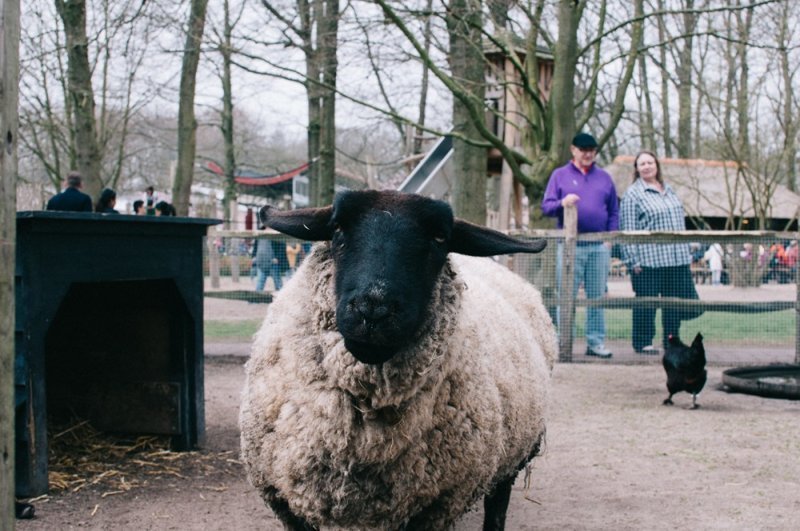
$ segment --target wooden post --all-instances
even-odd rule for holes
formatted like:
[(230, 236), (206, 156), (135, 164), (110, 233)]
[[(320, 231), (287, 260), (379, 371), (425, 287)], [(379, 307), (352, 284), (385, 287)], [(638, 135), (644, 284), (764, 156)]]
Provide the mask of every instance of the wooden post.
[[(796, 300), (795, 313), (796, 321), (795, 348), (795, 364), (800, 365), (800, 264), (795, 264)], [(797, 244), (800, 244), (799, 240)]]
[(15, 460), (14, 395), (15, 331), (15, 300), (14, 289), (16, 241), (16, 193), (17, 171), (19, 51), (20, 28), (19, 23), (19, 0), (0, 0), (0, 530), (14, 530)]
[(239, 249), (242, 241), (238, 238), (230, 238), (227, 246), (228, 254), (230, 262), (231, 280), (234, 284), (238, 284), (240, 281), (240, 254)]
[(575, 253), (577, 234), (577, 208), (574, 206), (564, 207), (564, 241), (562, 249), (561, 272), (561, 282), (559, 296), (559, 361), (564, 362), (572, 362), (573, 338), (572, 332), (574, 320), (575, 302), (573, 295), (575, 279), (574, 274)]
[(209, 273), (211, 281), (211, 288), (220, 288), (220, 259), (218, 250), (215, 243), (217, 230), (213, 227), (209, 227), (207, 235)]
[[(239, 284), (240, 274), (239, 247), (242, 241), (237, 238), (230, 238), (227, 246), (228, 254), (230, 259), (231, 281), (235, 284)], [(229, 204), (229, 209), (231, 220), (231, 229), (235, 230), (239, 230), (238, 221), (238, 204), (236, 200), (231, 200)]]

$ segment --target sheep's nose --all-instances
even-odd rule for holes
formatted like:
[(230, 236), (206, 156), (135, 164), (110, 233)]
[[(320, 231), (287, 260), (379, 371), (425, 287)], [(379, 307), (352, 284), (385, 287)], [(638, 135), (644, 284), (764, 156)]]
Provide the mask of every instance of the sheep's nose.
[(390, 307), (385, 298), (385, 297), (372, 293), (355, 298), (353, 302), (353, 308), (362, 320), (376, 322), (386, 318), (390, 312)]

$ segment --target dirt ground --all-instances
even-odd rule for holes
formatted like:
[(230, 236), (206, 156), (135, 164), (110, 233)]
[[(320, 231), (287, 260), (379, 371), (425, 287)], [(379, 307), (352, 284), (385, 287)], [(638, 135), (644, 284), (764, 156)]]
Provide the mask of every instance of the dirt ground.
[[(709, 383), (699, 399), (700, 410), (688, 410), (690, 395), (678, 395), (672, 408), (660, 404), (666, 396), (663, 370), (656, 365), (561, 364), (554, 369), (554, 400), (550, 415), (545, 454), (534, 461), (530, 488), (525, 491), (521, 474), (513, 492), (507, 528), (511, 530), (542, 529), (797, 529), (800, 513), (800, 402), (726, 393), (719, 388), (722, 367), (710, 367)], [(117, 494), (100, 484), (36, 501), (36, 519), (16, 522), (19, 530), (87, 529), (186, 530), (274, 530), (282, 528), (247, 483), (237, 459), (238, 446), (237, 413), (243, 378), (242, 356), (207, 356), (206, 375), (206, 443), (200, 451), (177, 461), (173, 473), (147, 476), (144, 469), (127, 480), (139, 486)], [(480, 530), (481, 514), (478, 508), (460, 520), (457, 530)]]

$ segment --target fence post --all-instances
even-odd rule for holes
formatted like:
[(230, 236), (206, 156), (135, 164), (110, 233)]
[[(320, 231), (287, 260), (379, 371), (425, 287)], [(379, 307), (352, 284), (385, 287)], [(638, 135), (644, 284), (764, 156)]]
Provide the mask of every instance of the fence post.
[(211, 288), (220, 288), (220, 259), (218, 250), (215, 241), (217, 236), (216, 235), (217, 230), (213, 226), (208, 228), (207, 235), (208, 254), (209, 272), (211, 280)]
[(240, 266), (239, 255), (240, 257), (239, 249), (242, 240), (239, 238), (229, 238), (228, 253), (230, 258), (231, 280), (234, 284), (238, 284), (240, 277)]
[(795, 364), (800, 365), (800, 264), (795, 263), (795, 268), (796, 298), (795, 313), (796, 328), (795, 341)]
[(577, 235), (577, 208), (573, 206), (564, 207), (563, 223), (564, 233), (564, 241), (562, 250), (561, 271), (561, 284), (559, 288), (559, 308), (558, 312), (559, 318), (559, 362), (572, 362), (573, 338), (572, 332), (574, 320), (575, 302), (573, 295), (575, 278), (574, 273), (575, 251)]
[(14, 422), (15, 400), (14, 369), (15, 359), (15, 314), (16, 194), (18, 171), (17, 149), (18, 143), (18, 104), (20, 17), (19, 0), (0, 0), (0, 139), (2, 146), (0, 153), (0, 309), (0, 400), (0, 529), (14, 529), (15, 459), (15, 431)]

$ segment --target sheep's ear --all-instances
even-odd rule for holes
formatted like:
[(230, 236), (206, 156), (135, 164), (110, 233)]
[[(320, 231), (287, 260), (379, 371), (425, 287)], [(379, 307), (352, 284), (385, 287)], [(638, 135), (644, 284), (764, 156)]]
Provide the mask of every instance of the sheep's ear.
[(537, 253), (543, 250), (547, 244), (546, 239), (539, 239), (528, 241), (520, 240), (488, 228), (472, 224), (463, 220), (455, 219), (448, 251), (473, 256), (490, 256), (522, 252), (527, 253)]
[(329, 206), (321, 208), (310, 208), (285, 211), (280, 211), (268, 205), (261, 208), (258, 215), (261, 228), (268, 227), (287, 235), (306, 240), (315, 241), (331, 239), (333, 232), (330, 222), (333, 208)]

